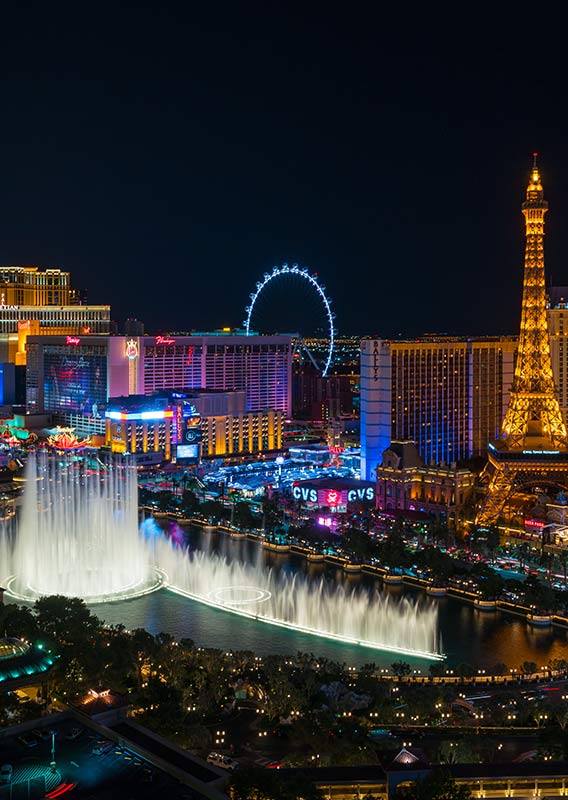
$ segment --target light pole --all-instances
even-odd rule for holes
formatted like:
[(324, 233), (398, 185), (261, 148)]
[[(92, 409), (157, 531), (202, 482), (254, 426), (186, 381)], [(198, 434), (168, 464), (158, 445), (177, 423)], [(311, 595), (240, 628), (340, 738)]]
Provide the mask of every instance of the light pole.
[(55, 749), (55, 730), (51, 730), (51, 756), (50, 769), (52, 773), (56, 772)]

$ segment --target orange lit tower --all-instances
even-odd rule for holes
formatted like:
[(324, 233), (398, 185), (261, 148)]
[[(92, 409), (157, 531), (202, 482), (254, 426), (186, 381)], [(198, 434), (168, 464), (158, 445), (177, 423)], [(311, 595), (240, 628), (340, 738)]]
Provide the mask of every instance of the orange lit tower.
[(544, 218), (549, 206), (543, 197), (543, 189), (535, 152), (530, 179), (522, 209), (526, 226), (526, 239), (522, 310), (517, 360), (508, 408), (502, 427), (501, 439), (489, 444), (487, 472), (491, 476), (486, 498), (477, 515), (476, 524), (487, 525), (496, 522), (510, 493), (517, 488), (548, 484), (566, 486), (568, 470), (568, 437), (559, 406), (552, 371), (546, 309), (544, 258)]

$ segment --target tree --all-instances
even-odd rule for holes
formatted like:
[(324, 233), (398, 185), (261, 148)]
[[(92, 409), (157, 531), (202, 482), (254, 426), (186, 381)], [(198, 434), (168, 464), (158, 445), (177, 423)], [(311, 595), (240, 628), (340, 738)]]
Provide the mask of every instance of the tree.
[(135, 666), (138, 688), (142, 687), (144, 671), (147, 671), (152, 658), (156, 656), (158, 652), (157, 644), (153, 636), (144, 629), (139, 628), (132, 631), (130, 638), (130, 644), (133, 660)]
[(475, 763), (477, 754), (472, 746), (471, 742), (466, 739), (459, 739), (455, 741), (440, 740), (438, 747), (437, 759), (440, 764)]
[(387, 540), (377, 546), (377, 554), (380, 561), (386, 566), (397, 568), (405, 568), (414, 562), (415, 555), (411, 556), (403, 540), (397, 536), (394, 530)]
[(411, 666), (406, 662), (400, 661), (391, 663), (391, 670), (396, 676), (401, 677), (409, 675), (411, 671)]
[(194, 492), (190, 490), (184, 489), (183, 492), (180, 504), (180, 511), (185, 515), (192, 515), (198, 512), (200, 507), (200, 504), (198, 499)]
[(18, 606), (14, 604), (7, 603), (5, 604), (0, 604), (0, 636), (14, 637), (22, 637), (32, 639), (37, 636), (37, 623), (30, 609), (23, 606)]
[(217, 500), (206, 500), (201, 505), (201, 511), (205, 517), (214, 522), (218, 522), (224, 519), (226, 515), (226, 510), (221, 502)]
[(322, 800), (324, 796), (313, 784), (309, 778), (299, 775), (289, 778), (284, 778), (275, 770), (269, 770), (253, 767), (244, 767), (233, 774), (231, 781), (231, 797), (235, 800)]
[(455, 572), (455, 563), (452, 558), (435, 547), (429, 546), (416, 554), (416, 561), (422, 566), (428, 569), (435, 585), (445, 585), (447, 581)]
[(362, 559), (368, 559), (372, 553), (373, 547), (373, 543), (368, 534), (365, 532), (356, 528), (350, 527), (342, 535), (342, 542), (347, 549), (356, 556)]
[(449, 530), (446, 522), (435, 521), (432, 525), (430, 529), (430, 535), (433, 542), (437, 546), (440, 542), (445, 545), (447, 544), (449, 537)]
[(233, 523), (239, 528), (249, 529), (253, 527), (255, 521), (249, 503), (243, 501), (239, 501), (234, 505), (233, 516)]
[(262, 502), (264, 525), (265, 532), (269, 534), (273, 533), (279, 521), (280, 515), (280, 510), (278, 502), (275, 497), (268, 497), (264, 497)]
[(76, 598), (71, 598), (61, 595), (53, 595), (39, 598), (33, 605), (39, 631), (51, 639), (53, 643), (61, 647), (69, 646), (74, 647), (90, 640), (103, 629), (100, 621), (87, 607), (82, 599)]
[(412, 800), (469, 800), (473, 797), (468, 786), (464, 784), (457, 784), (447, 769), (435, 769), (423, 779), (417, 781), (416, 786), (410, 790), (405, 787), (396, 793), (396, 797), (405, 798), (412, 798)]
[(490, 572), (484, 579), (480, 587), (483, 599), (492, 600), (497, 599), (501, 594), (504, 588), (504, 579), (499, 574), (492, 570)]
[(160, 512), (165, 513), (177, 510), (178, 506), (178, 503), (172, 492), (168, 490), (162, 490), (154, 494), (155, 503)]
[(499, 547), (500, 541), (500, 534), (499, 529), (497, 525), (491, 525), (487, 532), (487, 549), (489, 554), (491, 558), (491, 563), (494, 563), (495, 550)]
[(148, 489), (143, 487), (139, 487), (138, 492), (138, 502), (140, 506), (148, 506), (154, 494)]

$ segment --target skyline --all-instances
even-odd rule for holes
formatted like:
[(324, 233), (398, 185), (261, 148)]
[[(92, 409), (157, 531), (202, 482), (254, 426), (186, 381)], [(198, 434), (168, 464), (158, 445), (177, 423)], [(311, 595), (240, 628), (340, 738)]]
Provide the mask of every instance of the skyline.
[[(562, 141), (563, 113), (557, 102), (562, 67), (551, 31), (532, 26), (531, 37), (548, 39), (547, 72), (527, 61), (526, 33), (505, 17), (493, 17), (490, 29), (479, 16), (462, 26), (441, 10), (413, 12), (404, 23), (398, 11), (366, 8), (347, 20), (330, 8), (324, 17), (311, 9), (299, 13), (276, 2), (267, 8), (182, 10), (177, 7), (118, 9), (111, 26), (103, 15), (85, 22), (81, 16), (50, 19), (40, 8), (24, 26), (14, 18), (14, 37), (7, 43), (2, 94), (7, 120), (0, 137), (5, 159), (3, 167), (1, 263), (69, 269), (75, 286), (87, 289), (88, 303), (110, 302), (114, 318), (140, 317), (150, 330), (188, 330), (241, 325), (249, 294), (264, 272), (279, 264), (296, 262), (321, 276), (333, 301), (339, 333), (416, 336), (431, 331), (460, 335), (509, 334), (518, 331), (524, 244), (521, 205), (533, 151), (537, 150), (550, 210), (547, 220), (546, 269), (549, 284), (568, 284), (565, 262), (568, 240), (562, 221), (568, 211), (568, 163)], [(45, 29), (55, 37), (47, 45)]]

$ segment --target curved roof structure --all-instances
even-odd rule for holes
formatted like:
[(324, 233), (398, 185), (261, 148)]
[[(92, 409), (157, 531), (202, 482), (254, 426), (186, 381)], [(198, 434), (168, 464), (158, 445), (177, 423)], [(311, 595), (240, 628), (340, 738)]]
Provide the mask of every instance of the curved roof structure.
[(11, 658), (23, 655), (28, 652), (31, 647), (29, 643), (21, 639), (14, 638), (0, 638), (0, 660)]
[(41, 644), (32, 645), (24, 640), (15, 638), (0, 638), (0, 691), (7, 691), (18, 685), (24, 685), (31, 676), (36, 676), (46, 672), (53, 666), (55, 658), (49, 651), (44, 650)]

